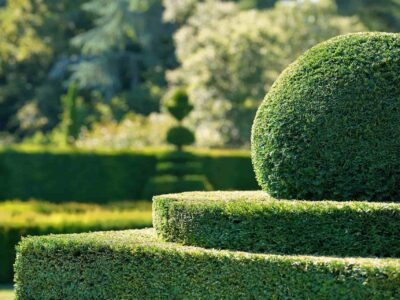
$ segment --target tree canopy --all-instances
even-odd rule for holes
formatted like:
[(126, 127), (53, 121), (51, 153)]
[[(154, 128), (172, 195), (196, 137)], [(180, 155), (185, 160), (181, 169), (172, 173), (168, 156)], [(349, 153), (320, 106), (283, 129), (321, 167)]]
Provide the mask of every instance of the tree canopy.
[[(274, 9), (263, 11), (241, 11), (234, 4), (215, 1), (208, 1), (198, 6), (196, 12), (175, 35), (176, 51), (180, 64), (179, 68), (169, 73), (170, 84), (187, 86), (195, 107), (192, 120), (200, 135), (208, 145), (212, 140), (217, 145), (229, 145), (234, 146), (243, 145), (249, 142), (250, 128), (255, 111), (264, 96), (281, 71), (299, 55), (307, 49), (319, 42), (343, 33), (364, 30), (358, 18), (338, 16), (334, 4), (330, 1), (295, 3), (278, 3)], [(205, 11), (212, 12), (205, 21)]]
[(304, 51), (319, 42), (338, 34), (363, 30), (400, 31), (400, 0), (318, 0), (114, 0), (15, 0), (0, 2), (0, 132), (7, 132), (20, 141), (40, 131), (44, 135), (59, 127), (66, 112), (62, 100), (72, 82), (77, 84), (76, 93), (85, 108), (80, 130), (90, 131), (104, 126), (107, 119), (111, 127), (127, 118), (136, 120), (159, 113), (162, 120), (162, 98), (177, 86), (187, 88), (194, 105), (188, 123), (196, 132), (197, 144), (205, 146), (248, 146), (250, 123), (256, 108), (282, 69)]

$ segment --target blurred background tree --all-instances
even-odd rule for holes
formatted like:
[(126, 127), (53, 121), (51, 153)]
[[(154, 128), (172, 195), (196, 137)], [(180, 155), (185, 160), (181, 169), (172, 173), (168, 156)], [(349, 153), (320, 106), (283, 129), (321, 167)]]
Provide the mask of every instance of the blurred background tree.
[(0, 135), (8, 140), (30, 143), (57, 143), (65, 111), (62, 99), (72, 82), (76, 82), (76, 92), (85, 111), (79, 126), (79, 133), (74, 134), (78, 148), (101, 146), (124, 147), (162, 144), (161, 134), (152, 134), (152, 130), (163, 132), (174, 121), (161, 110), (163, 96), (176, 87), (185, 86), (195, 107), (186, 124), (196, 131), (196, 145), (218, 147), (248, 147), (251, 120), (258, 105), (281, 70), (301, 53), (315, 44), (338, 34), (364, 30), (400, 31), (400, 0), (224, 0), (58, 0), (14, 0), (0, 2)]
[(300, 54), (317, 43), (339, 34), (355, 31), (362, 31), (364, 27), (356, 17), (340, 17), (333, 2), (320, 0), (317, 4), (310, 2), (294, 3), (277, 3), (274, 9), (260, 11), (252, 10), (241, 11), (231, 2), (207, 1), (198, 5), (197, 10), (175, 34), (176, 51), (180, 66), (168, 75), (171, 85), (186, 85), (195, 108), (192, 116), (192, 121), (197, 131), (198, 141), (200, 145), (235, 146), (248, 145), (250, 138), (250, 127), (256, 110), (269, 88), (282, 70)]

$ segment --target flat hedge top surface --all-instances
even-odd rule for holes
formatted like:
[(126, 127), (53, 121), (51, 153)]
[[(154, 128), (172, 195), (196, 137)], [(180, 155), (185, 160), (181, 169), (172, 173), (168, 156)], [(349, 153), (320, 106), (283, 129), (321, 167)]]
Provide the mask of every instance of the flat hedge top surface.
[(165, 240), (203, 247), (266, 253), (305, 254), (343, 256), (363, 256), (400, 257), (400, 204), (394, 203), (315, 201), (276, 200), (264, 192), (258, 192), (192, 192), (179, 194), (155, 196), (153, 202), (153, 223), (159, 236)]
[[(200, 248), (200, 247), (187, 246), (176, 243), (166, 242), (158, 238), (153, 228), (148, 229), (117, 231), (113, 231), (73, 234), (65, 234), (23, 238), (22, 242), (18, 246), (18, 252), (23, 255), (24, 253), (31, 252), (51, 251), (59, 247), (63, 247), (67, 251), (72, 251), (75, 249), (87, 249), (89, 254), (98, 251), (112, 250), (116, 252), (128, 250), (131, 253), (142, 250), (153, 251), (157, 252), (161, 249), (182, 252), (180, 253), (204, 254), (212, 256), (230, 256), (237, 259), (285, 260), (294, 262), (299, 261), (310, 262), (318, 264), (332, 263), (345, 264), (353, 264), (369, 268), (386, 268), (400, 273), (400, 259), (384, 258), (343, 258), (316, 256), (303, 256), (297, 255), (289, 256), (285, 255), (263, 254), (249, 253), (243, 252)], [(85, 253), (80, 254), (85, 255)]]
[(285, 70), (272, 87), (259, 109), (253, 126), (252, 139), (252, 153), (253, 163), (258, 181), (264, 190), (277, 198), (319, 200), (324, 199), (345, 200), (350, 199), (374, 201), (400, 201), (400, 86), (400, 34), (378, 33), (359, 33), (337, 37), (313, 47)]
[(268, 255), (226, 251), (210, 250), (159, 241), (155, 236), (154, 230), (148, 230), (66, 235), (25, 238), (19, 246), (16, 264), (16, 283), (18, 299), (244, 299), (252, 298), (273, 299), (309, 299), (317, 297), (321, 299), (396, 299), (400, 294), (400, 264), (398, 259), (330, 258), (324, 257)]

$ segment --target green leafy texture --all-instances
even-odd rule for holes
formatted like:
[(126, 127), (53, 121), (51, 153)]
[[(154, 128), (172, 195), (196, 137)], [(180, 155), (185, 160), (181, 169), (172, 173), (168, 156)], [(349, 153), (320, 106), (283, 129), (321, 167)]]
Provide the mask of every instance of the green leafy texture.
[(400, 28), (400, 0), (382, 0), (378, 1), (372, 0), (336, 0), (336, 5), (337, 3), (339, 13), (346, 15), (358, 15), (364, 24), (371, 30), (397, 32)]
[[(172, 154), (168, 151), (155, 148), (146, 148), (140, 151), (111, 151), (99, 150), (95, 151), (59, 150), (48, 148), (27, 149), (19, 148), (15, 149), (0, 149), (0, 188), (0, 199), (43, 199), (55, 202), (73, 201), (99, 203), (130, 199), (141, 199), (144, 187), (150, 178), (156, 174), (156, 167), (158, 156), (167, 157), (182, 161), (176, 153)], [(205, 151), (195, 150), (185, 153), (184, 158), (192, 157), (203, 165), (203, 172), (213, 186), (219, 190), (250, 190), (258, 188), (248, 151), (238, 150), (209, 150)]]
[(179, 125), (179, 126), (172, 127), (167, 133), (167, 142), (176, 146), (179, 151), (181, 151), (184, 145), (185, 146), (190, 145), (194, 143), (195, 141), (195, 137), (192, 131), (189, 129), (183, 126)]
[(151, 203), (147, 202), (126, 202), (110, 205), (101, 205), (69, 203), (61, 205), (51, 204), (47, 202), (32, 201), (26, 202), (14, 201), (0, 202), (0, 283), (8, 283), (12, 282), (13, 274), (13, 266), (15, 259), (15, 247), (20, 241), (22, 236), (37, 235), (45, 235), (53, 233), (74, 233), (94, 231), (132, 229), (150, 227), (152, 224), (151, 207)]
[(208, 146), (249, 146), (252, 120), (264, 96), (283, 69), (291, 62), (306, 50), (318, 43), (340, 34), (365, 30), (357, 18), (339, 16), (332, 0), (307, 1), (280, 1), (274, 8), (266, 10), (240, 10), (233, 2), (206, 1), (197, 5), (195, 12), (189, 19), (174, 35), (177, 56), (181, 65), (176, 69), (168, 73), (168, 80), (172, 86), (185, 86), (194, 106), (194, 113), (187, 119), (192, 128), (196, 129), (197, 145)]
[(170, 98), (166, 101), (165, 106), (168, 111), (174, 118), (180, 122), (186, 117), (188, 116), (193, 109), (193, 105), (191, 105), (189, 101), (189, 97), (187, 93), (184, 89), (176, 89), (172, 94)]
[(252, 142), (252, 157), (257, 179), (263, 189), (275, 197), (289, 199), (310, 199), (399, 201), (400, 167), (400, 97), (400, 35), (381, 33), (360, 33), (337, 37), (312, 48), (286, 69), (276, 82), (260, 107), (253, 125)]
[(400, 257), (400, 205), (363, 202), (301, 201), (291, 201), (279, 200), (272, 198), (263, 192), (203, 192), (156, 196), (153, 201), (153, 222), (159, 236), (168, 241), (203, 247), (267, 253), (300, 254), (343, 256), (359, 256)]
[(63, 93), (62, 82), (65, 78), (55, 81), (50, 79), (53, 66), (64, 63), (74, 52), (70, 45), (70, 38), (90, 26), (92, 18), (80, 9), (80, 5), (88, 0), (15, 0), (7, 2), (0, 9), (0, 30), (2, 34), (0, 38), (0, 76), (1, 80), (0, 99), (1, 120), (0, 125), (1, 130), (7, 130), (13, 133), (22, 134), (31, 134), (31, 128), (27, 131), (19, 123), (25, 120), (18, 115), (33, 99), (40, 109), (39, 113), (47, 119), (49, 123), (38, 122), (38, 124), (48, 129), (49, 126), (54, 127), (59, 118), (60, 106), (59, 97)]
[(338, 299), (398, 299), (400, 295), (400, 263), (398, 259), (375, 259), (351, 258), (345, 259), (321, 257), (267, 255), (225, 251), (209, 250), (158, 241), (152, 229), (129, 231), (25, 238), (18, 247), (18, 254), (15, 266), (17, 299), (213, 299)]
[[(165, 85), (164, 73), (166, 68), (175, 66), (175, 61), (173, 52), (172, 35), (173, 26), (162, 22), (162, 14), (164, 9), (161, 0), (118, 0), (112, 1), (90, 0), (82, 8), (97, 17), (93, 28), (77, 35), (72, 40), (72, 44), (80, 49), (80, 60), (78, 64), (74, 65), (71, 80), (76, 81), (79, 87), (89, 92), (101, 92), (108, 100), (120, 92), (140, 90), (140, 85), (157, 86)], [(147, 95), (147, 100), (152, 102), (151, 95)]]

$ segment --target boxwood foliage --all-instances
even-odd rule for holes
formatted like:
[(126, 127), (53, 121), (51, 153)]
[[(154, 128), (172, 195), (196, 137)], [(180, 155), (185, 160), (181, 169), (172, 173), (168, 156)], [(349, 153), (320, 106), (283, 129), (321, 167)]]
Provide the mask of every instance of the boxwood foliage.
[(153, 223), (160, 237), (168, 241), (179, 242), (189, 245), (215, 248), (267, 253), (327, 255), (338, 256), (363, 256), (400, 257), (400, 204), (361, 202), (303, 201), (275, 200), (263, 192), (204, 192), (157, 196), (153, 200)]
[(209, 250), (158, 241), (152, 228), (139, 231), (129, 231), (25, 238), (18, 247), (18, 254), (15, 266), (16, 272), (16, 291), (18, 299), (216, 299), (383, 299), (400, 299), (400, 261), (396, 259), (365, 259), (361, 258), (347, 259), (319, 257), (271, 255), (224, 251)]
[(0, 283), (11, 283), (13, 276), (13, 266), (15, 259), (15, 248), (23, 236), (34, 235), (46, 235), (52, 233), (75, 233), (106, 230), (115, 230), (143, 228), (152, 226), (151, 204), (147, 202), (124, 202), (114, 206), (102, 205), (68, 203), (61, 205), (52, 204), (45, 202), (34, 201), (28, 202), (8, 201), (0, 204)]
[(380, 200), (400, 201), (400, 35), (385, 33), (359, 33), (336, 37), (316, 46), (307, 52), (285, 70), (275, 83), (259, 109), (253, 126), (252, 139), (252, 155), (257, 178), (262, 188), (277, 198), (320, 200), (324, 199), (341, 200)]

